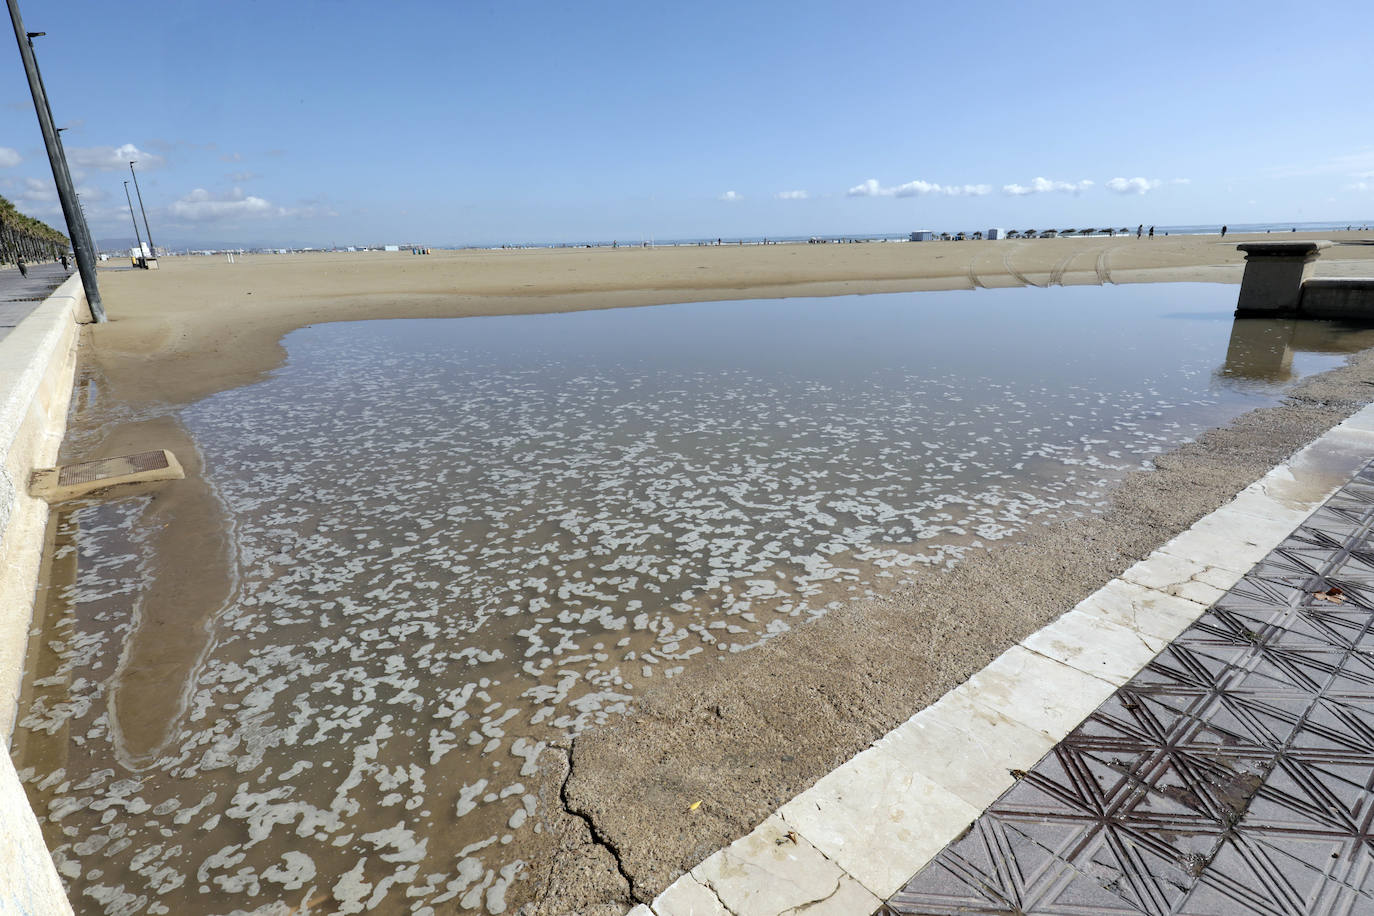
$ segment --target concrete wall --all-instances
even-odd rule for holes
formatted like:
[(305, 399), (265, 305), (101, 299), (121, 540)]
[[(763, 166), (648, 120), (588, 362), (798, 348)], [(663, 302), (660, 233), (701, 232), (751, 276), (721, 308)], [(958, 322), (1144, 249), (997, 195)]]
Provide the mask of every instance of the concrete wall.
[(1374, 278), (1311, 278), (1302, 283), (1299, 311), (1303, 317), (1368, 322), (1374, 319)]
[[(27, 495), (27, 479), (32, 468), (54, 464), (65, 428), (75, 371), (78, 336), (77, 318), (86, 308), (85, 293), (75, 274), (0, 341), (0, 545), (0, 733), (7, 747), (14, 723), (48, 510), (47, 504)], [(0, 915), (51, 916), (73, 913), (7, 751), (0, 762), (0, 901)]]

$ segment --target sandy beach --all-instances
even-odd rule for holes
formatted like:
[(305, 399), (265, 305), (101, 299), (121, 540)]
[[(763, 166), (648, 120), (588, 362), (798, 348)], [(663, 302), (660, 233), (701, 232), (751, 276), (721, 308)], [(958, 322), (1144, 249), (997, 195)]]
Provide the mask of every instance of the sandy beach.
[[(539, 794), (545, 844), (510, 897), (534, 913), (624, 913), (633, 902), (647, 900), (701, 858), (748, 830), (781, 803), (994, 658), (1001, 650), (1058, 615), (1373, 397), (1374, 357), (1366, 350), (1341, 369), (1306, 380), (1280, 406), (1258, 410), (1159, 459), (1154, 471), (1130, 475), (1101, 515), (1060, 523), (879, 598), (853, 604), (726, 662), (695, 670), (639, 696), (633, 715), (545, 753)], [(157, 272), (104, 270), (100, 280), (111, 322), (82, 330), (82, 401), (63, 449), (68, 461), (167, 446), (179, 455), (188, 477), (159, 489), (140, 522), (156, 532), (139, 631), (133, 634), (115, 703), (123, 708), (124, 741), (134, 762), (156, 753), (181, 699), (165, 685), (185, 681), (197, 663), (216, 615), (232, 594), (234, 550), (220, 503), (202, 476), (199, 452), (176, 416), (179, 410), (217, 392), (253, 383), (282, 364), (282, 335), (307, 325), (368, 319), (528, 314), (713, 300), (1033, 286), (1173, 282), (1239, 283), (1244, 258), (1234, 245), (1254, 236), (1129, 237), (995, 242), (443, 251), (427, 256), (375, 252), (168, 258)], [(1321, 276), (1374, 276), (1374, 247), (1351, 244), (1327, 249), (1317, 267)], [(1360, 233), (1323, 233), (1318, 237), (1355, 242)]]
[[(696, 301), (999, 287), (1149, 282), (1239, 282), (1244, 258), (1234, 245), (1252, 236), (1193, 236), (1136, 240), (1132, 237), (948, 243), (886, 243), (656, 248), (435, 251), (431, 256), (376, 252), (240, 256), (233, 265), (218, 257), (165, 258), (158, 273), (107, 271), (100, 276), (111, 319), (93, 338), (92, 362), (102, 370), (117, 402), (133, 406), (192, 402), (215, 391), (250, 383), (280, 362), (279, 338), (286, 332), (311, 323), (397, 317), (453, 317), (550, 312)], [(1359, 275), (1372, 250), (1361, 246), (1338, 246), (1323, 253), (1321, 275)], [(1361, 233), (1324, 233), (1321, 237), (1357, 239)]]

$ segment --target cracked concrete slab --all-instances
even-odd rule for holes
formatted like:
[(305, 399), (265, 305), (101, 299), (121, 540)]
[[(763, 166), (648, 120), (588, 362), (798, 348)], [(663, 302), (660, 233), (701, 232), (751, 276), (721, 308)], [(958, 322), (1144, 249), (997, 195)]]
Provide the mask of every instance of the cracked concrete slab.
[(780, 809), (781, 818), (834, 862), (880, 898), (891, 894), (914, 870), (913, 866), (924, 862), (977, 816), (980, 810), (915, 770), (900, 752), (900, 743), (880, 743), (856, 756)]
[[(1111, 582), (1074, 608), (1076, 612), (1149, 636), (1166, 640), (1171, 639), (1193, 622), (1211, 601), (1202, 602), (1175, 596), (1153, 588), (1149, 588), (1123, 578)], [(1212, 589), (1218, 597), (1222, 592)]]
[(732, 916), (773, 916), (833, 897), (845, 875), (840, 867), (813, 845), (780, 816), (770, 817), (749, 834), (703, 861), (691, 871), (691, 877), (712, 891)]

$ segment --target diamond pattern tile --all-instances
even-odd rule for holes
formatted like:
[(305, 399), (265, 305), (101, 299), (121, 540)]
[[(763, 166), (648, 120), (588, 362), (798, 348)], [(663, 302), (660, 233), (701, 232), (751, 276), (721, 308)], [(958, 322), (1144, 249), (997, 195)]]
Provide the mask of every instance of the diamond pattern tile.
[(1147, 666), (1103, 704), (988, 809), (966, 834), (948, 846), (883, 905), (881, 916), (940, 914), (1278, 914), (1374, 914), (1374, 474), (1372, 461)]

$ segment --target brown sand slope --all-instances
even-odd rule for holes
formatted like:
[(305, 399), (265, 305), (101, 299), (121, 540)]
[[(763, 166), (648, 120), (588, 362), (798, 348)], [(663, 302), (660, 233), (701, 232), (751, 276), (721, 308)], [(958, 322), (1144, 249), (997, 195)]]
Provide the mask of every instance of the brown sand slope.
[[(531, 900), (531, 913), (622, 913), (633, 899), (647, 899), (710, 851), (748, 830), (781, 802), (983, 665), (1007, 646), (1068, 608), (1370, 398), (1374, 360), (1363, 354), (1347, 368), (1307, 382), (1283, 406), (1254, 412), (1159, 461), (1160, 470), (1128, 479), (1105, 516), (1071, 522), (966, 562), (954, 574), (930, 575), (909, 590), (838, 612), (705, 672), (692, 672), (642, 696), (636, 714), (619, 725), (582, 736), (567, 753), (547, 755), (543, 790), (547, 848), (536, 857), (514, 899)], [(281, 362), (280, 336), (305, 324), (342, 320), (530, 313), (691, 301), (1003, 286), (1199, 280), (1238, 283), (1242, 260), (1231, 237), (1117, 239), (858, 245), (442, 252), (427, 257), (377, 253), (249, 256), (232, 265), (216, 258), (166, 258), (159, 272), (105, 272), (101, 279), (111, 323), (86, 330), (83, 370), (98, 391), (93, 405), (80, 413), (63, 448), (70, 459), (170, 446), (185, 463), (189, 479), (168, 485), (146, 510), (157, 525), (158, 571), (145, 596), (145, 619), (159, 622), (157, 641), (135, 633), (128, 666), (156, 670), (164, 683), (188, 675), (206, 639), (206, 627), (229, 594), (231, 552), (218, 504), (199, 474), (199, 461), (173, 411), (211, 393), (254, 381)], [(131, 750), (151, 754), (176, 711), (170, 692), (131, 678), (117, 697)], [(1374, 275), (1367, 246), (1330, 248), (1318, 267), (1324, 276)]]

